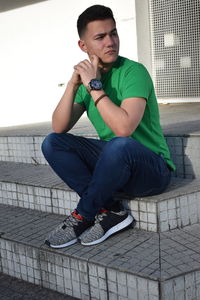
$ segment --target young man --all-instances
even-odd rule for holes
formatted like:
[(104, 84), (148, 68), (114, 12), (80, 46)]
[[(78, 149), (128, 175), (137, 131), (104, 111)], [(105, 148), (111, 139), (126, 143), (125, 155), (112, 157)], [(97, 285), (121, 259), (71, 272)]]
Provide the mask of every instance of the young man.
[[(109, 8), (99, 5), (95, 5), (85, 10), (79, 17), (77, 22), (78, 32), (80, 37), (79, 44), (80, 49), (88, 54), (88, 58), (76, 65), (62, 97), (53, 114), (52, 125), (54, 132), (45, 138), (42, 147), (43, 153), (52, 168), (65, 183), (78, 193), (80, 199), (76, 209), (54, 231), (50, 233), (46, 241), (49, 246), (56, 248), (65, 247), (74, 243), (78, 240), (84, 245), (92, 245), (103, 241), (112, 234), (130, 225), (134, 219), (114, 198), (116, 192), (124, 192), (135, 197), (140, 197), (158, 194), (164, 192), (170, 181), (170, 171), (175, 169), (160, 126), (158, 107), (151, 78), (143, 65), (119, 56), (119, 39), (113, 14)], [(81, 116), (87, 110), (88, 117), (96, 129), (100, 139), (90, 139), (66, 133), (71, 129)]]

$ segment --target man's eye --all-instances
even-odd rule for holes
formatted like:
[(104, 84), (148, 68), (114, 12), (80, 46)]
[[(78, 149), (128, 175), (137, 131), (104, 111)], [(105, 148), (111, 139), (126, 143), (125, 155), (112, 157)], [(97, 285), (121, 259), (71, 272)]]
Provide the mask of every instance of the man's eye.
[(105, 36), (100, 36), (96, 37), (96, 40), (104, 39), (102, 38)]

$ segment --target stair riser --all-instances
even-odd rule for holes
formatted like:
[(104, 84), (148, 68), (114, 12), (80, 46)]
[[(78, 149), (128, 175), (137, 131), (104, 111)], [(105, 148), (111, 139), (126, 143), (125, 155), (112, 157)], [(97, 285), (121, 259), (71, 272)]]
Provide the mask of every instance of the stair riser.
[(76, 259), (66, 255), (53, 252), (25, 245), (25, 244), (14, 242), (8, 240), (0, 239), (0, 249), (2, 265), (2, 272), (11, 276), (16, 277), (35, 284), (81, 299), (89, 300), (90, 299), (117, 300), (115, 299), (123, 300), (127, 299), (138, 300), (159, 300), (159, 293), (158, 282), (150, 279), (140, 277), (129, 273), (116, 270), (116, 269), (88, 262), (80, 259)]
[(200, 223), (200, 192), (195, 192), (187, 195), (183, 195), (169, 199), (164, 200), (160, 202), (156, 202), (148, 201), (148, 197), (144, 200), (135, 198), (135, 199), (128, 201), (129, 200), (124, 200), (125, 205), (130, 211), (137, 221), (136, 227), (144, 230), (156, 232), (165, 232), (174, 229), (178, 228), (182, 228), (189, 225)]
[(0, 182), (0, 203), (5, 204), (31, 209), (37, 210), (45, 212), (58, 214), (63, 215), (69, 214), (77, 205), (79, 197), (74, 191), (58, 189), (42, 187), (12, 183)]
[(200, 146), (200, 137), (198, 136), (194, 137), (190, 136), (191, 137), (166, 137), (167, 142), (171, 153), (172, 158), (175, 164), (177, 169), (175, 173), (176, 177), (189, 178), (200, 178), (200, 150), (199, 152)]
[(193, 300), (199, 300), (200, 298), (200, 271), (195, 271), (197, 272), (192, 272), (188, 274), (171, 279), (162, 283), (161, 285), (162, 295), (161, 299), (164, 300), (186, 300), (184, 299)]
[[(172, 156), (173, 160), (177, 167), (175, 174), (175, 176), (179, 177), (188, 178), (200, 178), (200, 151), (197, 149), (200, 149), (200, 136), (191, 137), (166, 137), (167, 142), (169, 146)], [(0, 137), (0, 161), (7, 161), (28, 163), (37, 164), (47, 164), (47, 163), (42, 154), (41, 149), (41, 144), (45, 136), (23, 137)], [(88, 137), (96, 138), (96, 136), (89, 135)]]
[[(14, 137), (0, 137), (0, 161), (19, 162), (35, 164), (47, 164), (47, 163), (41, 151), (41, 145), (45, 137), (46, 136), (16, 136)], [(91, 138), (96, 138), (98, 137), (90, 134), (89, 135), (85, 135), (86, 137)]]
[(3, 161), (19, 162), (37, 164), (46, 164), (46, 162), (41, 151), (41, 144), (44, 138), (43, 136), (27, 137), (21, 137), (15, 136), (17, 137), (0, 137), (0, 160)]
[[(172, 229), (184, 227), (193, 224), (200, 223), (200, 192), (195, 192), (190, 194), (176, 197), (158, 202), (148, 201), (148, 197), (145, 200), (136, 198), (132, 200), (123, 200), (125, 205), (130, 211), (137, 221), (136, 226), (137, 228), (155, 232), (164, 232)], [(27, 185), (12, 183), (0, 182), (0, 203), (4, 204), (37, 210), (49, 213), (53, 213), (63, 215), (69, 214), (77, 205), (79, 197), (74, 191), (55, 188), (49, 188)]]
[(77, 259), (64, 255), (25, 245), (24, 244), (1, 239), (0, 242), (1, 272), (32, 283), (44, 287), (81, 299), (111, 299), (154, 300), (172, 300), (189, 299), (200, 300), (200, 271), (195, 271), (161, 282), (161, 294), (159, 297), (159, 283), (155, 281), (124, 272), (118, 271), (112, 268), (102, 266)]

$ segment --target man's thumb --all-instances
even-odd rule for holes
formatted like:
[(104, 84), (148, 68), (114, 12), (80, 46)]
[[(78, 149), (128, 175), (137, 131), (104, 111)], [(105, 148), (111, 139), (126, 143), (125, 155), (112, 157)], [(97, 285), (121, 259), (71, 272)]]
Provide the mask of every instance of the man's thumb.
[(99, 61), (99, 60), (98, 56), (94, 55), (91, 56), (91, 61), (94, 66), (97, 67), (98, 67)]

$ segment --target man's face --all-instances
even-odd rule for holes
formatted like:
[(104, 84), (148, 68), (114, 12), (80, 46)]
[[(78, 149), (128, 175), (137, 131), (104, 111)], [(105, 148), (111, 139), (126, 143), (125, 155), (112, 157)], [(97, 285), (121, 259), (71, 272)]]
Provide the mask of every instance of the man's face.
[(86, 30), (79, 44), (82, 50), (86, 52), (89, 56), (89, 57), (94, 54), (99, 57), (100, 61), (100, 63), (107, 64), (111, 64), (115, 62), (118, 56), (119, 50), (119, 39), (115, 24), (113, 20), (111, 19), (108, 19), (104, 20), (99, 20), (88, 23)]

